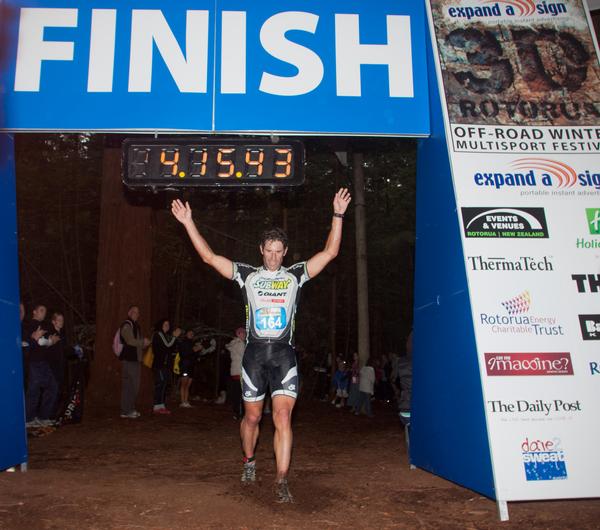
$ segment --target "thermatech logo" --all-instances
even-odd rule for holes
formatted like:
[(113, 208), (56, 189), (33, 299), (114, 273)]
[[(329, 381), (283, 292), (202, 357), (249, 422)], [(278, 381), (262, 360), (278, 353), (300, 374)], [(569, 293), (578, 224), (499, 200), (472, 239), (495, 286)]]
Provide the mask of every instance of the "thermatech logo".
[(469, 238), (549, 238), (544, 208), (487, 208), (461, 207), (465, 236)]
[(544, 439), (530, 439), (527, 436), (521, 445), (522, 457), (527, 481), (560, 480), (567, 479), (567, 474), (565, 453), (562, 447), (562, 443), (560, 438)]
[[(488, 187), (499, 189), (507, 187), (512, 188), (534, 188), (539, 187), (563, 189), (567, 191), (575, 187), (600, 189), (600, 173), (595, 172), (588, 169), (578, 173), (574, 168), (562, 162), (544, 158), (522, 158), (514, 160), (511, 166), (515, 170), (511, 172), (476, 172), (473, 177), (475, 185), (479, 187)], [(574, 190), (568, 194), (575, 194)]]
[(487, 4), (483, 6), (479, 5), (467, 6), (463, 5), (449, 8), (447, 12), (449, 17), (455, 19), (485, 19), (507, 17), (531, 17), (535, 15), (548, 15), (552, 17), (567, 13), (567, 7), (565, 3), (559, 2), (544, 2), (537, 3), (532, 0), (487, 0), (482, 3)]

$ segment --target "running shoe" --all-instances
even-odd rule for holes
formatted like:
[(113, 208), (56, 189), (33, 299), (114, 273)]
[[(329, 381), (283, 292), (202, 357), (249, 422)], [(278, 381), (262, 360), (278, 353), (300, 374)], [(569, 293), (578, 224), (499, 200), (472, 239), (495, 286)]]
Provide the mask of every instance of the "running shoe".
[(140, 414), (135, 411), (131, 412), (126, 414), (122, 413), (120, 415), (121, 418), (126, 419), (136, 419), (138, 418)]
[(191, 404), (188, 402), (183, 402), (178, 405), (182, 408), (193, 408)]
[(171, 413), (171, 411), (164, 407), (162, 408), (153, 409), (153, 414), (158, 415), (170, 415)]
[(284, 478), (277, 481), (275, 488), (276, 492), (277, 502), (282, 503), (293, 503), (293, 497), (289, 490), (287, 479)]
[(256, 464), (253, 460), (253, 462), (245, 462), (243, 465), (243, 472), (241, 478), (241, 483), (252, 483), (256, 481)]

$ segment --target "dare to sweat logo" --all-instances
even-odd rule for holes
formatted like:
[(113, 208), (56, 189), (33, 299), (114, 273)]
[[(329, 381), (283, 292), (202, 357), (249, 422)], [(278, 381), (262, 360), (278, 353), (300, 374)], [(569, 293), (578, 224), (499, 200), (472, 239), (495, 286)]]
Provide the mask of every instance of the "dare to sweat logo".
[(524, 465), (526, 480), (531, 481), (560, 480), (567, 479), (567, 474), (565, 452), (563, 449), (561, 439), (556, 437), (550, 439), (546, 438), (534, 438), (526, 437), (521, 444), (521, 452)]

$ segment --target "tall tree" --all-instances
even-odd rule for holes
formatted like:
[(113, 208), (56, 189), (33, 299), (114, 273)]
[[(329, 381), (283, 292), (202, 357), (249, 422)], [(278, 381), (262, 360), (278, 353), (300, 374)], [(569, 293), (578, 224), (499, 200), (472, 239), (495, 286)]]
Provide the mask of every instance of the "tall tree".
[[(110, 346), (115, 332), (126, 317), (129, 306), (136, 305), (140, 308), (140, 324), (143, 332), (148, 333), (151, 310), (151, 271), (152, 249), (151, 208), (133, 205), (128, 202), (121, 181), (121, 149), (105, 148), (103, 162), (100, 225), (96, 295), (96, 339), (95, 354), (91, 369), (91, 398), (100, 403), (117, 403), (120, 393), (119, 363)], [(146, 376), (142, 381), (142, 391), (150, 386)], [(141, 391), (140, 395), (150, 397), (148, 392)]]
[(370, 337), (369, 324), (367, 250), (366, 213), (364, 171), (364, 158), (363, 153), (353, 152), (353, 161), (354, 204), (355, 212), (356, 258), (357, 301), (358, 315), (358, 349), (360, 364), (364, 366), (370, 355)]

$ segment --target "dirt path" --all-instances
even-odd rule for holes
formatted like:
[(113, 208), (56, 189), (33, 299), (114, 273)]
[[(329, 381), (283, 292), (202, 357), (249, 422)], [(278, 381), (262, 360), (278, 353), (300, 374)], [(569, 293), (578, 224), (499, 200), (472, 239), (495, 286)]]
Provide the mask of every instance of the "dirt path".
[(30, 440), (30, 470), (26, 473), (0, 473), (0, 529), (137, 529), (222, 528), (346, 528), (533, 529), (552, 528), (569, 529), (600, 528), (600, 500), (589, 500), (509, 504), (510, 523), (498, 523), (495, 503), (474, 493), (419, 470), (409, 470), (404, 437), (391, 410), (376, 409), (376, 419), (358, 418), (320, 402), (303, 402), (295, 418), (295, 451), (289, 484), (297, 502), (292, 505), (277, 505), (273, 495), (272, 426), (267, 416), (257, 454), (259, 483), (245, 488), (239, 483), (240, 459), (237, 425), (226, 407), (202, 404), (190, 410), (176, 409), (170, 417), (144, 416), (138, 420), (123, 420), (110, 411), (89, 411), (84, 424), (64, 427), (46, 437)]

